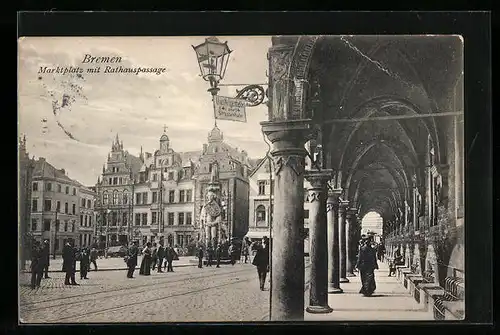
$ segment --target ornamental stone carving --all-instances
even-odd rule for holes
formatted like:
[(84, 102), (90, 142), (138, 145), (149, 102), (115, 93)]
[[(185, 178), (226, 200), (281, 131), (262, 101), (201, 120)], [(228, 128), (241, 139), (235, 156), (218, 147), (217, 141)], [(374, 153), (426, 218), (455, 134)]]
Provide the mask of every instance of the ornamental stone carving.
[(293, 170), (298, 177), (303, 174), (305, 170), (305, 158), (297, 155), (289, 155), (287, 156), (281, 156), (273, 157), (275, 170), (275, 174), (278, 175), (281, 171), (284, 166), (288, 166)]

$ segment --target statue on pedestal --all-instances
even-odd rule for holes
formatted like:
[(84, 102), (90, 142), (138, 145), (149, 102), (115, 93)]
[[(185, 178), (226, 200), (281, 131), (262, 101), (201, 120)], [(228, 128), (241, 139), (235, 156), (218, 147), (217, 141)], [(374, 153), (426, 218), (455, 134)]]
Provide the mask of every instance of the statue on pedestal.
[(224, 227), (221, 222), (222, 209), (220, 203), (220, 192), (219, 173), (218, 162), (212, 163), (211, 176), (211, 180), (208, 186), (205, 198), (205, 202), (200, 213), (201, 233), (205, 247), (210, 245), (215, 246), (227, 237), (225, 225)]

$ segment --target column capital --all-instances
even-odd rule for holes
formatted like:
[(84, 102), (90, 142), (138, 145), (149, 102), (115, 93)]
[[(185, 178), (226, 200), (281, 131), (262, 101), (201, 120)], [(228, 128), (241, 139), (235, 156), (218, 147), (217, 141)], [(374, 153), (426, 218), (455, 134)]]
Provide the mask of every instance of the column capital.
[(307, 189), (310, 190), (314, 190), (325, 189), (327, 185), (327, 183), (331, 178), (333, 171), (334, 170), (328, 169), (324, 169), (320, 170), (314, 169), (313, 170), (309, 170), (305, 172), (305, 176), (306, 180), (310, 183), (311, 186)]
[(356, 208), (347, 208), (346, 211), (346, 215), (348, 219), (351, 219), (356, 218), (357, 210)]
[(341, 200), (340, 199), (339, 208), (341, 214), (343, 213), (347, 213), (348, 208), (349, 204), (349, 201)]
[(342, 190), (340, 189), (330, 189), (329, 187), (328, 191), (327, 202), (327, 212), (329, 212), (333, 209), (338, 210), (339, 204), (339, 198), (342, 192)]

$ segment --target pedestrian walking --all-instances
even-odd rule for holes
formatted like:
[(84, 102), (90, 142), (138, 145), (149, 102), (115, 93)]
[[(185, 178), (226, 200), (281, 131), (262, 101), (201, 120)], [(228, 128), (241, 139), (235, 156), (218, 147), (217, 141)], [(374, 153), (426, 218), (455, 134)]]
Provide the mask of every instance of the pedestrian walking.
[(248, 247), (247, 245), (243, 244), (242, 249), (242, 255), (244, 258), (244, 263), (246, 264), (248, 261), (249, 252)]
[(152, 265), (151, 269), (154, 271), (157, 265), (158, 260), (157, 253), (157, 244), (153, 242), (151, 250), (152, 252), (152, 256), (151, 265)]
[(89, 248), (83, 247), (80, 254), (80, 275), (81, 279), (88, 279), (87, 274), (89, 269), (90, 263), (90, 253), (88, 249)]
[(382, 242), (378, 244), (377, 249), (377, 259), (382, 262), (384, 261), (385, 251), (385, 247), (383, 243)]
[(236, 254), (235, 249), (236, 249), (234, 245), (232, 244), (231, 244), (228, 250), (228, 251), (230, 258), (230, 262), (233, 267), (236, 261)]
[(151, 252), (152, 254), (151, 247), (151, 243), (147, 242), (145, 247), (142, 252), (143, 256), (142, 260), (139, 274), (142, 275), (150, 275), (151, 273), (151, 263), (152, 259)]
[[(162, 273), (163, 272), (162, 267), (163, 269), (163, 262), (165, 255), (165, 249), (163, 245), (163, 241), (160, 241), (160, 244), (158, 248), (157, 249), (157, 259), (158, 269), (158, 273)], [(154, 268), (153, 269), (154, 271)]]
[[(98, 252), (96, 248), (94, 247), (93, 246), (90, 252), (90, 261), (94, 266), (96, 272), (98, 269), (96, 261), (98, 256)], [(89, 265), (89, 271), (90, 269), (90, 263)]]
[(31, 273), (31, 289), (35, 289), (36, 287), (40, 287), (41, 281), (43, 274), (42, 250), (39, 241), (34, 241), (32, 246), (31, 253), (31, 263), (30, 267)]
[(209, 266), (211, 267), (212, 265), (214, 253), (214, 251), (211, 244), (210, 243), (207, 249), (207, 266)]
[(63, 248), (63, 265), (62, 269), (65, 274), (65, 280), (64, 285), (79, 285), (75, 279), (76, 265), (77, 251), (74, 246), (74, 242), (70, 239)]
[(216, 267), (219, 268), (220, 268), (220, 263), (222, 252), (222, 247), (220, 243), (217, 246), (215, 253), (216, 259)]
[(200, 246), (198, 249), (197, 253), (198, 261), (198, 268), (202, 268), (203, 266), (203, 248)]
[(139, 251), (138, 246), (138, 241), (134, 241), (132, 245), (128, 250), (128, 254), (125, 259), (128, 268), (127, 273), (127, 278), (134, 278), (133, 275), (134, 272), (138, 262), (138, 259), (137, 259)]
[(375, 279), (374, 270), (379, 268), (378, 267), (376, 255), (376, 250), (372, 246), (372, 238), (373, 237), (369, 236), (364, 238), (364, 245), (361, 247), (359, 255), (356, 266), (360, 272), (362, 286), (359, 292), (365, 296), (369, 296), (372, 295), (376, 288), (376, 284)]
[(174, 272), (173, 267), (173, 261), (175, 257), (175, 251), (171, 245), (169, 245), (166, 249), (165, 254), (166, 262), (167, 272)]
[(41, 251), (41, 260), (43, 264), (43, 266), (42, 271), (43, 271), (45, 275), (44, 277), (45, 279), (49, 279), (48, 273), (50, 262), (50, 249), (49, 242), (48, 240), (44, 240), (43, 245)]
[(264, 291), (265, 282), (267, 274), (269, 271), (269, 242), (267, 237), (264, 237), (261, 245), (257, 246), (257, 250), (254, 258), (252, 264), (257, 267), (257, 269), (260, 285), (260, 291)]

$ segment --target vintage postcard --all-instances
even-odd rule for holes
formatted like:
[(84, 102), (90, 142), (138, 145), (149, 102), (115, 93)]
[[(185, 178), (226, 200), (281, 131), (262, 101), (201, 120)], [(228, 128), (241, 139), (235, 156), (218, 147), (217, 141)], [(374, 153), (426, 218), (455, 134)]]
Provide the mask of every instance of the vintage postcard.
[(94, 37), (22, 37), (18, 39), (19, 229), (19, 321), (26, 324), (160, 322), (210, 322), (463, 320), (465, 304), (463, 39), (457, 35), (323, 35), (279, 36)]

